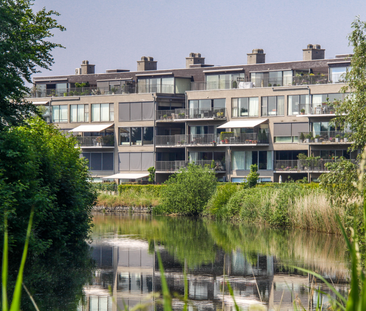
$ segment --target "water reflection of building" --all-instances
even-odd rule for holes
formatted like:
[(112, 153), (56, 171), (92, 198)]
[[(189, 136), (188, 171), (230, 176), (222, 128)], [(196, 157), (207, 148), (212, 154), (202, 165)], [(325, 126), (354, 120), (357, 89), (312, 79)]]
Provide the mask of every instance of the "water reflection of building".
[[(229, 281), (233, 289), (236, 301), (240, 306), (245, 307), (251, 304), (265, 304), (270, 310), (281, 304), (281, 309), (288, 309), (293, 307), (293, 299), (300, 299), (307, 310), (316, 301), (317, 296), (310, 293), (308, 276), (290, 275), (276, 273), (276, 260), (273, 256), (253, 255), (246, 256), (238, 250), (226, 255), (222, 250), (218, 250), (213, 262), (188, 269), (188, 298), (198, 310), (206, 310), (229, 309), (233, 308), (233, 301), (224, 285), (225, 281)], [(119, 239), (98, 240), (93, 243), (93, 257), (96, 261), (98, 269), (91, 285), (85, 288), (86, 298), (86, 303), (81, 310), (106, 311), (118, 310), (116, 304), (123, 309), (125, 304), (130, 308), (140, 303), (149, 305), (148, 310), (154, 310), (156, 300), (151, 296), (152, 292), (161, 292), (161, 278), (155, 251), (149, 252), (148, 242), (125, 238)], [(167, 282), (170, 292), (182, 296), (184, 295), (184, 280), (183, 271), (186, 265), (163, 249), (160, 250)], [(173, 304), (174, 308), (181, 309), (183, 305), (177, 298)], [(338, 286), (340, 291), (345, 290), (342, 286)], [(156, 305), (159, 310), (160, 305)]]

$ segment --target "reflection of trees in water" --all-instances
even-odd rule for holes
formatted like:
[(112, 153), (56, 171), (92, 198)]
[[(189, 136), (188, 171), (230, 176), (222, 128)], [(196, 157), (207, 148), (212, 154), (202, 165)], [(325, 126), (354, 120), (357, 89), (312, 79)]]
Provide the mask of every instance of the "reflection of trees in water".
[(119, 234), (135, 234), (139, 238), (143, 238), (149, 240), (149, 249), (153, 250), (154, 241), (162, 244), (169, 253), (182, 264), (185, 258), (190, 268), (207, 263), (214, 262), (220, 247), (227, 253), (237, 250), (243, 253), (249, 263), (256, 265), (257, 254), (276, 256), (276, 266), (284, 271), (288, 269), (286, 265), (296, 265), (306, 267), (344, 280), (348, 275), (346, 247), (343, 239), (337, 236), (300, 230), (266, 228), (244, 224), (233, 224), (226, 222), (213, 221), (209, 219), (197, 219), (178, 217), (166, 217), (138, 216), (131, 218), (122, 214), (113, 216), (94, 215), (94, 234), (115, 232)]
[[(37, 305), (40, 310), (76, 310), (83, 293), (83, 286), (87, 283), (91, 281), (92, 274), (95, 264), (91, 258), (90, 247), (86, 242), (79, 247), (74, 249), (70, 249), (66, 252), (61, 253), (57, 250), (49, 251), (44, 256), (33, 256), (29, 254), (26, 264), (24, 278), (23, 282), (31, 293)], [(11, 292), (15, 282), (15, 274), (19, 267), (19, 263), (12, 262), (8, 270), (14, 273), (9, 275), (9, 293)], [(27, 294), (23, 289), (22, 298), (22, 310), (35, 310)]]

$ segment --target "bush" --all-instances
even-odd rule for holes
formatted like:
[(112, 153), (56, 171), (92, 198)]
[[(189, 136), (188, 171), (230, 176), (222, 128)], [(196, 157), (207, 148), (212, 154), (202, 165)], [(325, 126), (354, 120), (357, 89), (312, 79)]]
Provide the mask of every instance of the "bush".
[(167, 213), (177, 213), (185, 215), (196, 215), (201, 213), (210, 198), (215, 191), (217, 182), (216, 181), (215, 171), (206, 167), (202, 167), (198, 165), (189, 164), (187, 168), (180, 169), (177, 173), (172, 175), (165, 184), (167, 185), (161, 189), (161, 198), (162, 204), (161, 208)]
[[(3, 223), (4, 212), (8, 213), (9, 233), (9, 240), (12, 252), (21, 252), (24, 244), (25, 234), (32, 205), (35, 209), (29, 249), (34, 254), (41, 254), (50, 248), (67, 251), (69, 247), (84, 243), (89, 236), (91, 220), (91, 208), (96, 197), (92, 185), (88, 182), (89, 174), (85, 159), (80, 158), (80, 150), (75, 148), (76, 139), (72, 137), (66, 137), (56, 127), (48, 125), (42, 120), (38, 118), (30, 120), (26, 126), (13, 127), (0, 132), (0, 223)], [(2, 248), (3, 239), (0, 237), (0, 244)], [(2, 234), (3, 226), (1, 226), (0, 233)]]
[(214, 194), (209, 201), (207, 205), (207, 213), (219, 217), (221, 217), (225, 215), (225, 211), (224, 210), (227, 203), (230, 199), (232, 195), (238, 191), (241, 187), (236, 184), (232, 183), (226, 183), (223, 185), (218, 185)]
[(142, 192), (147, 193), (153, 196), (158, 197), (160, 196), (161, 189), (165, 186), (163, 185), (157, 185), (149, 184), (145, 185), (127, 184), (120, 184), (118, 187), (118, 191), (119, 195), (123, 196), (125, 194), (123, 193), (132, 192), (138, 194)]

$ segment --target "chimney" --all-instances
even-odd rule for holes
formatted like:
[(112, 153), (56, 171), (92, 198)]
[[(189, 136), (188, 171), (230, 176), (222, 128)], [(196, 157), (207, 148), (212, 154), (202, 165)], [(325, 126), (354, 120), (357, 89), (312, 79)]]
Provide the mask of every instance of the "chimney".
[(252, 52), (247, 54), (247, 64), (256, 64), (265, 63), (265, 54), (263, 49), (253, 49)]
[(303, 60), (306, 61), (320, 59), (324, 59), (325, 57), (325, 49), (321, 49), (321, 46), (318, 44), (314, 45), (312, 44), (308, 44), (306, 49), (303, 49)]
[(199, 53), (190, 53), (188, 58), (187, 56), (186, 59), (186, 68), (190, 68), (193, 65), (204, 65), (205, 63), (205, 58), (200, 56), (202, 55)]
[(83, 60), (81, 65), (81, 69), (79, 70), (78, 70), (79, 68), (78, 67), (75, 71), (76, 74), (94, 74), (95, 72), (95, 65), (91, 65), (88, 60)]
[(141, 56), (141, 61), (137, 61), (137, 71), (142, 71), (157, 70), (157, 61), (154, 61), (153, 57), (147, 57), (143, 56), (142, 58)]

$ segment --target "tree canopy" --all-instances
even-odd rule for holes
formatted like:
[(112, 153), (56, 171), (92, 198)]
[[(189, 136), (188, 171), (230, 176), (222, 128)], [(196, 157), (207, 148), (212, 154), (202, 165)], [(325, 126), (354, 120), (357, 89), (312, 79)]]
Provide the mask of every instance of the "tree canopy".
[[(23, 248), (26, 230), (32, 206), (35, 210), (30, 245), (30, 249), (33, 255), (42, 254), (49, 248), (67, 251), (69, 247), (84, 243), (88, 236), (90, 228), (91, 216), (90, 211), (95, 199), (95, 195), (92, 186), (88, 181), (89, 175), (85, 160), (81, 158), (79, 149), (75, 148), (76, 141), (74, 137), (67, 137), (60, 132), (58, 128), (47, 124), (38, 117), (29, 121), (26, 125), (7, 128), (0, 131), (0, 223), (3, 223), (4, 211), (8, 215), (9, 241), (13, 252)], [(1, 225), (0, 231), (4, 229)]]
[(344, 126), (349, 126), (352, 133), (350, 139), (354, 142), (351, 149), (355, 150), (362, 148), (366, 145), (366, 22), (361, 21), (358, 16), (352, 24), (353, 31), (349, 36), (349, 45), (353, 46), (353, 55), (351, 58), (351, 66), (345, 75), (346, 86), (341, 90), (344, 92), (349, 92), (353, 95), (348, 96), (344, 101), (340, 102), (336, 108), (337, 116), (337, 122)]
[(62, 45), (48, 41), (47, 39), (53, 36), (52, 29), (66, 30), (52, 17), (60, 15), (54, 11), (48, 11), (44, 8), (38, 12), (33, 12), (32, 8), (33, 0), (0, 0), (0, 64), (0, 129), (7, 125), (15, 125), (20, 124), (35, 111), (34, 105), (23, 103), (23, 100), (29, 92), (29, 88), (25, 87), (24, 81), (31, 83), (31, 74), (38, 72), (37, 68), (49, 69), (54, 60), (50, 52), (57, 47), (62, 47)]

